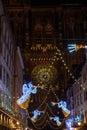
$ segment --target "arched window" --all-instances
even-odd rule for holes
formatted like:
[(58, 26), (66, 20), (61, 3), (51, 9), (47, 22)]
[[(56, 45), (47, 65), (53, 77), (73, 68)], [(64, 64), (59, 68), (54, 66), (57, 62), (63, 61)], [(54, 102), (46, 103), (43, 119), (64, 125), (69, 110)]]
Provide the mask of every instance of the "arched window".
[(46, 23), (48, 24), (44, 27), (46, 28), (44, 29), (46, 34), (51, 35), (53, 34), (53, 30), (54, 30), (51, 24), (50, 23)]
[(34, 34), (33, 32), (34, 36), (34, 39), (36, 44), (41, 44), (42, 40), (42, 37), (43, 27), (40, 23), (36, 23), (35, 27), (34, 28)]
[(54, 29), (52, 25), (48, 22), (44, 28), (46, 41), (46, 44), (53, 44), (54, 40)]

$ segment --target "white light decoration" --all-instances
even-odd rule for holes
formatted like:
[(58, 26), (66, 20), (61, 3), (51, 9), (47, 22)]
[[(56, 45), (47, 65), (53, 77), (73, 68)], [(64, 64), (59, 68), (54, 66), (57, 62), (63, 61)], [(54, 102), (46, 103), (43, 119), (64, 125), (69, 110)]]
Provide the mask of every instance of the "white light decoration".
[(68, 49), (70, 53), (75, 51), (76, 45), (77, 44), (68, 44)]
[(80, 49), (85, 49), (83, 48), (87, 49), (87, 45), (84, 45), (80, 44), (82, 45), (74, 44), (68, 44), (68, 49), (70, 53), (76, 51), (78, 51)]
[[(31, 95), (32, 91), (31, 94), (30, 92), (26, 99), (24, 98), (23, 102), (21, 101), (19, 105), (21, 108), (26, 109), (28, 118), (31, 120), (34, 127), (35, 128), (39, 130), (40, 129), (42, 129), (48, 125), (53, 129), (58, 129), (62, 127), (64, 123), (64, 122), (68, 116), (69, 116), (70, 112), (66, 107), (66, 104), (65, 107), (62, 103), (62, 105), (60, 105), (58, 103), (62, 102), (60, 101), (58, 96), (55, 92), (55, 88), (54, 90), (55, 84), (52, 84), (53, 81), (54, 83), (54, 78), (56, 77), (51, 74), (47, 73), (51, 71), (48, 70), (52, 70), (54, 75), (55, 73), (55, 71), (53, 71), (54, 66), (54, 62), (58, 60), (62, 60), (61, 61), (65, 67), (65, 68), (69, 74), (70, 73), (73, 76), (70, 72), (67, 65), (66, 64), (63, 57), (62, 58), (62, 54), (61, 51), (57, 48), (55, 49), (57, 49), (54, 56), (51, 61), (52, 61), (52, 63), (48, 65), (49, 66), (43, 68), (41, 64), (41, 68), (40, 71), (39, 71), (37, 76), (38, 78), (36, 79), (41, 79), (41, 82), (39, 81), (36, 83), (37, 85), (37, 87), (35, 85), (35, 88), (32, 84), (31, 86), (33, 87), (31, 87), (34, 95), (35, 93), (36, 95), (37, 89), (38, 86), (41, 90), (46, 93), (40, 104), (38, 105), (37, 109), (36, 109), (32, 112), (29, 111), (29, 109), (27, 109), (29, 105)], [(48, 102), (49, 94), (52, 93), (55, 98), (57, 103), (56, 103), (53, 104), (55, 105), (57, 104), (58, 108), (57, 111), (57, 113), (54, 112), (52, 107), (50, 107), (50, 104)], [(29, 89), (28, 84), (24, 84), (23, 89), (22, 87), (23, 95), (27, 95), (27, 93)], [(59, 110), (61, 107), (61, 111), (62, 110), (64, 115), (63, 118), (61, 118), (58, 116), (56, 115), (60, 112)], [(35, 75), (36, 73), (37, 75), (37, 69), (39, 69), (40, 67), (39, 65), (35, 70), (33, 74), (33, 79)], [(52, 76), (54, 77), (51, 83), (49, 79), (51, 75), (52, 78)], [(33, 114), (32, 118), (30, 114), (31, 113)], [(46, 84), (46, 89), (44, 83), (44, 81)], [(42, 65), (46, 66), (45, 64)], [(42, 112), (43, 111), (43, 114), (41, 114)], [(31, 82), (29, 83), (33, 84)], [(41, 57), (40, 60), (41, 62)], [(29, 97), (29, 102), (28, 100)], [(38, 77), (39, 75), (40, 77)], [(49, 84), (48, 82), (49, 80)], [(41, 109), (42, 111), (40, 111)]]
[(66, 126), (68, 130), (72, 130), (72, 123), (73, 123), (72, 119), (67, 119), (65, 122)]
[(22, 88), (23, 94), (17, 101), (17, 103), (21, 108), (26, 109), (27, 109), (30, 101), (30, 95), (32, 94), (36, 94), (37, 92), (37, 86), (35, 86), (30, 82), (28, 83), (23, 84)]
[(58, 107), (62, 109), (63, 113), (65, 116), (66, 117), (70, 115), (70, 111), (66, 108), (67, 106), (66, 102), (65, 101), (61, 101), (58, 103)]
[(33, 116), (31, 118), (32, 121), (35, 122), (37, 121), (38, 116), (42, 115), (41, 114), (41, 113), (37, 108), (35, 111), (34, 109)]
[(75, 122), (81, 122), (82, 120), (80, 116), (79, 118), (78, 114), (75, 118)]
[(70, 115), (70, 111), (66, 108), (67, 106), (66, 102), (65, 101), (61, 101), (57, 103), (53, 102), (51, 102), (52, 106), (55, 106), (57, 104), (59, 109), (60, 108), (61, 108), (63, 113), (65, 117), (68, 117)]
[(56, 122), (59, 127), (62, 123), (60, 121), (59, 116), (54, 116), (56, 117), (50, 117), (50, 121), (51, 120), (57, 121)]

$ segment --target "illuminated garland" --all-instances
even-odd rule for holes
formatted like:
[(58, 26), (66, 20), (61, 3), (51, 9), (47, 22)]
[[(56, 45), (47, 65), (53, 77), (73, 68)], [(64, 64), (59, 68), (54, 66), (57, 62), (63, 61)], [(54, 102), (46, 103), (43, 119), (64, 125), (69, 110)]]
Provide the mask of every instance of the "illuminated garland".
[(57, 51), (56, 54), (60, 56), (59, 57), (65, 67), (65, 68), (74, 81), (78, 83), (79, 86), (80, 84), (81, 88), (83, 88), (83, 90), (86, 89), (82, 87), (84, 86), (78, 81), (77, 80), (75, 77), (70, 71), (63, 57), (62, 58), (62, 53), (61, 52), (57, 47)]
[[(48, 94), (49, 96), (50, 91), (52, 91), (56, 98), (59, 103), (59, 99), (56, 94), (53, 88), (50, 86), (46, 96), (42, 103), (38, 106), (39, 111), (41, 109), (43, 104), (45, 103), (46, 105), (45, 109), (43, 111), (45, 112), (40, 116), (42, 117), (38, 118), (36, 122), (33, 122), (32, 120), (32, 124), (33, 124), (35, 128), (40, 129), (44, 128), (48, 123), (53, 129), (57, 129), (61, 127), (58, 126), (57, 125), (56, 123), (53, 123), (55, 122), (49, 119), (49, 121), (47, 117), (49, 117), (51, 116), (47, 113), (49, 112), (46, 112), (46, 111), (48, 107), (51, 112), (51, 114), (55, 116), (50, 107), (47, 103), (46, 101), (47, 99)], [(68, 68), (68, 67), (65, 62), (59, 49), (57, 47), (57, 50), (54, 56), (54, 59), (51, 64), (50, 67), (52, 67), (52, 66), (56, 60), (57, 58), (58, 55), (60, 60), (61, 60), (67, 71), (74, 80), (76, 82), (77, 81), (73, 75)], [(62, 124), (61, 126), (62, 126), (64, 122), (67, 116), (66, 115), (64, 119), (63, 119), (61, 124)], [(41, 120), (43, 119), (43, 120), (40, 124), (39, 121)], [(30, 115), (28, 115), (29, 119), (31, 119)], [(78, 84), (80, 84), (79, 81)], [(52, 125), (54, 124), (54, 126)]]
[[(48, 107), (52, 115), (52, 116), (56, 116), (56, 115), (54, 115), (54, 113), (52, 111), (49, 105), (46, 103), (46, 106), (45, 109), (43, 110), (44, 112), (43, 115), (40, 118), (36, 120), (36, 122), (34, 122), (31, 120), (31, 117), (29, 116), (29, 113), (28, 113), (28, 117), (32, 122), (35, 128), (37, 128), (38, 129), (39, 128), (39, 129), (42, 129), (43, 126), (42, 126), (45, 123), (45, 125), (44, 126), (47, 124), (47, 122), (49, 123), (50, 122), (50, 116), (49, 116), (49, 120), (46, 117), (47, 114), (46, 114), (47, 113), (46, 111)], [(57, 126), (57, 130), (59, 126), (58, 125), (57, 123), (54, 123)], [(65, 118), (64, 119), (62, 123), (64, 122)], [(43, 118), (45, 114), (45, 118)], [(42, 119), (42, 121), (40, 121)], [(40, 122), (42, 122), (40, 123)], [(61, 125), (63, 125), (61, 124)], [(44, 101), (45, 102), (45, 101)], [(41, 106), (40, 106), (41, 107)], [(40, 121), (40, 122), (39, 122)], [(52, 121), (51, 121), (52, 122)], [(41, 126), (42, 126), (42, 127)]]
[[(50, 121), (50, 119), (48, 120), (46, 119), (46, 115), (48, 115), (46, 114), (46, 109), (48, 109), (45, 107), (45, 109), (43, 110), (45, 112), (45, 117), (44, 119), (43, 122), (39, 123), (39, 125), (36, 123), (40, 120), (37, 119), (38, 113), (36, 114), (36, 118), (34, 118), (35, 120), (33, 122), (32, 117), (31, 117), (28, 115), (30, 120), (31, 119), (31, 121), (32, 121), (33, 125), (36, 127), (37, 127), (37, 125), (39, 126), (39, 129), (42, 129), (41, 125), (43, 125), (44, 122), (44, 126), (43, 126), (44, 129), (44, 126), (46, 126), (47, 123), (49, 123), (50, 124), (49, 121)], [(49, 90), (44, 100), (43, 100), (43, 102), (41, 103), (40, 106), (37, 108), (37, 110), (40, 110), (40, 109), (45, 102), (47, 104), (48, 108), (50, 108), (51, 114), (56, 117), (56, 115), (54, 115), (54, 114), (49, 106), (46, 102), (47, 97), (51, 90), (52, 90), (54, 95), (54, 94), (58, 102), (59, 101), (59, 98), (56, 96), (55, 91), (52, 89), (52, 87), (49, 87)], [(56, 55), (54, 56), (54, 59), (52, 63), (49, 68), (51, 68), (55, 61), (56, 56), (56, 58), (58, 53), (60, 54), (59, 52), (58, 53), (56, 53)], [(44, 113), (43, 116), (41, 117), (40, 119), (42, 119), (42, 117), (44, 117)], [(59, 127), (57, 123), (55, 123), (57, 125), (57, 127)], [(33, 111), (36, 112), (36, 111)], [(58, 50), (59, 51), (59, 50)], [(35, 113), (34, 113), (35, 114)], [(39, 114), (40, 115), (40, 114)], [(49, 115), (49, 114), (48, 114)], [(35, 117), (35, 116), (34, 116)], [(61, 124), (62, 124), (62, 123)]]

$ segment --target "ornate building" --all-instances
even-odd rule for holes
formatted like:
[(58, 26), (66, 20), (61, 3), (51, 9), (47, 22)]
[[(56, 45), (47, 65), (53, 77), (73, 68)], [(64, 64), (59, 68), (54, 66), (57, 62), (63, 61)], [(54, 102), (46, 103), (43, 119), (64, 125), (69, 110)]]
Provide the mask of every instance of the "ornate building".
[[(44, 93), (43, 91), (38, 94), (38, 96), (33, 97), (33, 101), (37, 102), (38, 101), (39, 102), (35, 104), (31, 103), (32, 105), (29, 106), (29, 111), (31, 111), (36, 107), (38, 107), (40, 103), (44, 100), (44, 97), (48, 98), (45, 105), (46, 105), (48, 109), (49, 105), (48, 101), (54, 100), (52, 98), (52, 94), (50, 91), (50, 96), (47, 90), (49, 90), (50, 86), (52, 86), (52, 90), (54, 90), (54, 95), (55, 95), (60, 99), (64, 99), (65, 97), (65, 91), (67, 87), (67, 82), (70, 77), (72, 77), (76, 81), (76, 77), (71, 73), (71, 68), (73, 64), (78, 64), (83, 62), (84, 60), (85, 55), (84, 50), (79, 51), (72, 54), (69, 54), (67, 49), (67, 45), (70, 44), (86, 44), (87, 32), (87, 10), (85, 5), (84, 4), (76, 3), (71, 4), (66, 2), (67, 3), (62, 4), (62, 2), (58, 3), (57, 1), (53, 6), (52, 3), (46, 5), (39, 3), (35, 5), (34, 1), (16, 0), (12, 1), (10, 0), (6, 0), (8, 1), (3, 0), (3, 3), (6, 9), (7, 14), (11, 22), (11, 24), (14, 34), (16, 40), (16, 44), (21, 47), (22, 55), (24, 60), (25, 70), (25, 75), (24, 77), (25, 81), (30, 81), (32, 80), (34, 84), (44, 85), (45, 88), (46, 86), (46, 91)], [(46, 97), (48, 93), (49, 97)], [(41, 108), (42, 109), (43, 107), (43, 103)]]
[(76, 4), (63, 4), (60, 2), (62, 4), (51, 6), (40, 6), (35, 6), (33, 1), (33, 3), (29, 1), (16, 1), (16, 0), (13, 2), (9, 0), (7, 1), (3, 1), (4, 4), (6, 8), (7, 15), (9, 16), (15, 37), (17, 45), (21, 47), (23, 57), (24, 57), (26, 71), (25, 80), (30, 80), (31, 78), (31, 73), (34, 67), (34, 66), (42, 64), (46, 62), (51, 63), (55, 59), (55, 65), (56, 69), (60, 68), (61, 72), (62, 73), (58, 72), (58, 85), (64, 88), (63, 89), (67, 88), (66, 87), (67, 79), (69, 75), (67, 75), (67, 72), (63, 66), (61, 62), (61, 60), (59, 54), (57, 54), (57, 58), (53, 58), (56, 52), (59, 48), (63, 57), (69, 69), (71, 69), (71, 65), (74, 64), (82, 62), (84, 57), (83, 52), (78, 52), (71, 55), (67, 52), (67, 44), (72, 43), (76, 43), (81, 44), (81, 43), (85, 44), (86, 43), (87, 31), (87, 27), (86, 14), (87, 10), (85, 6), (84, 5)]

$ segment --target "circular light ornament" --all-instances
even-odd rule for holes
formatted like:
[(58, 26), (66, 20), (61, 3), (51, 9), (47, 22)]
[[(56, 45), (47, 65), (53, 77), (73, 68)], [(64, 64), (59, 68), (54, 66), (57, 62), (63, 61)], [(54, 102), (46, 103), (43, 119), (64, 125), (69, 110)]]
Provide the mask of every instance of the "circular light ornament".
[(57, 79), (57, 71), (55, 67), (51, 65), (51, 67), (48, 63), (48, 65), (39, 65), (34, 68), (32, 72), (32, 78), (37, 84), (42, 85), (43, 84), (47, 86), (47, 85), (51, 85), (55, 84), (55, 83)]

